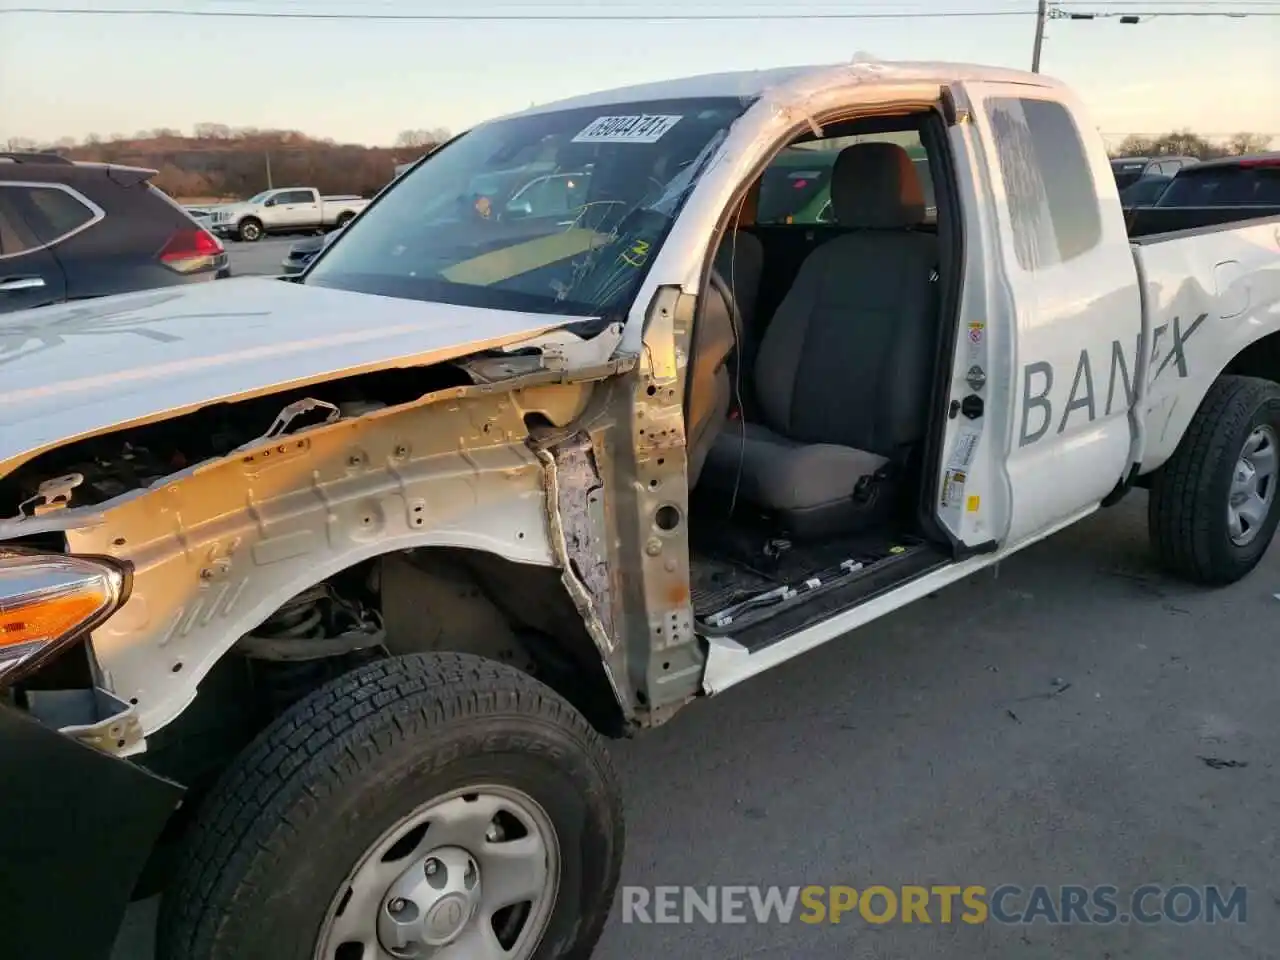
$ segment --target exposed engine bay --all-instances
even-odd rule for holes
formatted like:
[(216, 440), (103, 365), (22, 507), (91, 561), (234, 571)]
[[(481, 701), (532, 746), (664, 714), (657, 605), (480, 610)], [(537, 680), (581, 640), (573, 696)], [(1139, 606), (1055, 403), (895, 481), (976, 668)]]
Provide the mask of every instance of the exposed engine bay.
[(0, 519), (33, 516), (54, 509), (95, 505), (136, 489), (143, 489), (174, 473), (204, 461), (228, 455), (244, 445), (268, 436), (290, 434), (325, 422), (363, 415), (381, 408), (411, 402), (435, 390), (473, 384), (473, 380), (457, 365), (444, 364), (434, 367), (391, 370), (345, 378), (301, 389), (230, 403), (214, 404), (174, 418), (134, 427), (69, 444), (39, 456), (0, 479)]

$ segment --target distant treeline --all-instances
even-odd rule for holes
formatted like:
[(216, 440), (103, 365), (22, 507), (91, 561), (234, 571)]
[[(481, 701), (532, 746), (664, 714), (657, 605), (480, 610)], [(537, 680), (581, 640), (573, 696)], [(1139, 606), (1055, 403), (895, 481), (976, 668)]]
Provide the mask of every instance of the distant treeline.
[(206, 201), (245, 198), (270, 186), (312, 186), (326, 194), (371, 195), (392, 180), (395, 165), (419, 158), (449, 136), (442, 130), (404, 130), (394, 147), (371, 147), (310, 137), (300, 132), (229, 127), (218, 124), (198, 124), (190, 137), (170, 128), (145, 131), (133, 137), (89, 138), (81, 142), (67, 138), (48, 145), (26, 140), (8, 140), (8, 150), (51, 150), (75, 160), (115, 162), (158, 170), (154, 184), (176, 199)]
[(1221, 142), (1215, 142), (1187, 130), (1180, 130), (1153, 137), (1137, 135), (1127, 137), (1109, 153), (1114, 157), (1139, 156), (1191, 156), (1203, 160), (1264, 152), (1268, 150), (1271, 140), (1270, 135), (1245, 132), (1238, 133)]
[[(314, 186), (323, 193), (371, 195), (392, 180), (396, 164), (412, 161), (447, 140), (450, 133), (442, 129), (403, 130), (392, 147), (372, 147), (314, 138), (297, 131), (230, 127), (222, 124), (198, 123), (189, 137), (174, 129), (146, 130), (133, 136), (89, 137), (82, 142), (67, 137), (48, 145), (25, 139), (10, 139), (5, 146), (9, 150), (53, 150), (72, 159), (115, 162), (158, 170), (154, 183), (176, 199), (205, 201), (244, 198), (270, 186)], [(1129, 136), (1110, 151), (1113, 156), (1188, 155), (1203, 159), (1265, 151), (1271, 142), (1268, 135), (1243, 132), (1218, 143), (1184, 129), (1155, 137)]]

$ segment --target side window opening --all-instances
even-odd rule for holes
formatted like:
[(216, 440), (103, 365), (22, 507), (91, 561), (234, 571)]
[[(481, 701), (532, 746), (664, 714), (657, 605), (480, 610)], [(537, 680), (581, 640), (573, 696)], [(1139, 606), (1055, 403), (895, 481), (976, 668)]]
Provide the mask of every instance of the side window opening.
[(927, 209), (926, 222), (936, 221), (936, 205), (926, 152), (916, 131), (897, 132), (833, 137), (796, 143), (788, 147), (771, 163), (762, 176), (759, 206), (756, 222), (761, 225), (816, 225), (833, 223), (830, 201), (831, 170), (841, 150), (857, 143), (892, 142), (904, 147), (912, 159), (924, 190)]
[(993, 132), (999, 164), (1007, 198), (1017, 260), (1024, 270), (1041, 269), (1069, 261), (1095, 248), (1101, 240), (1101, 221), (1098, 197), (1083, 143), (1067, 108), (1054, 101), (1018, 98), (993, 98), (986, 101), (985, 110)]

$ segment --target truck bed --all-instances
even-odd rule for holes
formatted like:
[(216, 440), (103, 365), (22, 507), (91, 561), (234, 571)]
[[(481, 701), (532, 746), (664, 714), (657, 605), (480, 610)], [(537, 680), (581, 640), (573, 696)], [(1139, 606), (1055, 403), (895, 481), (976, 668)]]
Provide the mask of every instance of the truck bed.
[[(1186, 403), (1186, 397), (1204, 397), (1212, 383), (1223, 371), (1257, 376), (1242, 350), (1267, 351), (1277, 349), (1276, 334), (1258, 339), (1260, 330), (1274, 330), (1280, 322), (1280, 215), (1152, 233), (1132, 240), (1131, 247), (1139, 272), (1145, 333), (1139, 356), (1146, 358), (1146, 395), (1139, 412), (1144, 431), (1141, 473), (1158, 468), (1172, 453), (1195, 412), (1195, 403)], [(1120, 379), (1128, 374), (1113, 360), (1106, 390), (1126, 389)], [(1112, 356), (1135, 357), (1129, 344), (1115, 344)], [(1184, 214), (1197, 208), (1168, 208), (1168, 214)]]

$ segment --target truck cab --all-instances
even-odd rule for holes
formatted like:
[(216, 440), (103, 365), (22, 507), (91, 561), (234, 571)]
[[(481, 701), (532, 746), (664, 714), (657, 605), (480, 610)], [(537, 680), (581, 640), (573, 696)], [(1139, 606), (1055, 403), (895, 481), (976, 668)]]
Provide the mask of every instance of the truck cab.
[[(1146, 486), (1153, 551), (1172, 572), (1205, 585), (1237, 581), (1255, 567), (1275, 533), (1280, 393), (1280, 223), (1274, 218), (1131, 238), (1102, 139), (1075, 94), (1045, 76), (960, 65), (873, 62), (700, 77), (587, 95), (479, 124), (385, 189), (292, 283), (251, 278), (16, 317), (20, 355), (0, 391), (0, 616), (2, 720), (27, 734), (21, 757), (58, 756), (66, 796), (92, 780), (95, 813), (142, 840), (178, 844), (160, 918), (161, 957), (444, 955), (517, 958), (588, 957), (605, 924), (619, 879), (624, 838), (619, 783), (605, 747), (991, 564)], [(145, 860), (71, 829), (76, 871), (46, 858), (10, 938), (37, 954), (57, 904), (89, 898), (107, 914)], [(592, 172), (573, 202), (498, 217), (473, 187), (524, 165), (530, 177)], [(6, 800), (19, 815), (48, 805), (15, 771)], [(93, 338), (35, 336), (92, 325)], [(62, 762), (67, 739), (94, 752)], [(175, 783), (188, 799), (165, 821)]]

